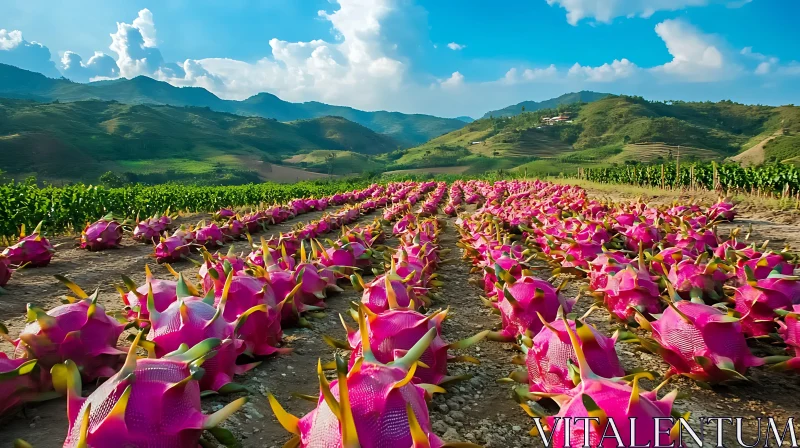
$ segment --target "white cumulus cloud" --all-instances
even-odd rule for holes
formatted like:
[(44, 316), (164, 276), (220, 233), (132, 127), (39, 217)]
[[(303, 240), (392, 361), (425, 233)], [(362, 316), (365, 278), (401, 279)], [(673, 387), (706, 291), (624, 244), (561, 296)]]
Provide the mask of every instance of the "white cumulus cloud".
[(453, 89), (458, 88), (464, 85), (465, 78), (460, 72), (456, 71), (448, 78), (444, 80), (440, 81), (441, 87), (447, 89)]
[(158, 71), (164, 61), (160, 51), (156, 46), (155, 37), (156, 33), (152, 13), (147, 9), (143, 9), (139, 13), (137, 18), (130, 24), (121, 22), (117, 23), (117, 31), (111, 35), (112, 42), (109, 48), (117, 55), (117, 63), (120, 75), (127, 78), (143, 75), (151, 75)]
[(24, 40), (21, 30), (12, 30), (0, 29), (0, 63), (16, 66), (28, 70), (38, 72), (50, 77), (58, 77), (59, 73), (56, 69), (55, 65), (51, 59), (51, 54), (49, 48), (37, 42), (31, 42)]
[(570, 77), (582, 79), (589, 82), (594, 82), (607, 83), (630, 77), (636, 74), (639, 69), (636, 65), (624, 57), (622, 60), (615, 60), (611, 63), (606, 63), (598, 67), (585, 66), (575, 63), (570, 69), (568, 73)]
[(722, 3), (732, 7), (740, 7), (752, 0), (546, 0), (549, 5), (557, 5), (567, 10), (567, 21), (574, 26), (584, 19), (594, 19), (598, 22), (609, 23), (616, 17), (649, 17), (658, 11), (674, 11), (695, 6), (705, 6), (711, 3)]
[(704, 34), (694, 26), (685, 21), (677, 20), (667, 20), (655, 26), (655, 31), (664, 42), (673, 59), (665, 64), (651, 69), (655, 73), (669, 76), (675, 79), (679, 79), (692, 82), (699, 82), (714, 81), (729, 78), (740, 68), (723, 53), (723, 48), (715, 37)]
[(465, 47), (466, 49), (466, 45), (462, 45), (455, 42), (451, 42), (447, 44), (448, 48), (455, 51), (459, 51), (464, 49)]
[(119, 77), (119, 68), (116, 62), (112, 57), (101, 52), (96, 52), (88, 61), (84, 63), (80, 55), (71, 51), (66, 51), (62, 56), (60, 69), (65, 77), (78, 82), (87, 82), (99, 79), (113, 79)]

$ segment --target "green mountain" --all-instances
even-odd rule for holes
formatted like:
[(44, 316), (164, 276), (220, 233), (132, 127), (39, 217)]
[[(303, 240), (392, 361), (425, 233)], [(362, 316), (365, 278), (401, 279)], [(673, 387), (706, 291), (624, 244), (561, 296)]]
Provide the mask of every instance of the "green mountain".
[[(340, 117), (325, 117), (284, 123), (275, 120), (216, 112), (207, 108), (125, 104), (100, 100), (53, 103), (46, 103), (17, 99), (0, 99), (0, 169), (7, 175), (18, 178), (33, 174), (43, 179), (66, 181), (96, 181), (101, 174), (110, 171), (141, 181), (216, 179), (235, 181), (269, 179), (281, 176), (283, 168), (272, 164), (297, 154), (321, 150), (348, 151), (366, 156), (396, 150), (395, 140)], [(285, 168), (293, 171), (288, 180), (304, 175), (302, 170)]]
[[(395, 151), (380, 157), (390, 162), (389, 169), (451, 168), (460, 172), (478, 172), (490, 169), (508, 169), (519, 167), (541, 174), (554, 174), (576, 170), (580, 167), (667, 160), (680, 154), (681, 160), (722, 160), (761, 143), (767, 160), (795, 162), (800, 163), (800, 107), (790, 106), (775, 107), (734, 103), (730, 101), (712, 102), (656, 102), (637, 97), (611, 95), (590, 103), (573, 103), (554, 109), (544, 109), (508, 117), (483, 118), (417, 147)], [(568, 113), (570, 120), (547, 126), (541, 119), (557, 115), (559, 111)]]
[(455, 118), (458, 120), (462, 121), (466, 123), (470, 123), (476, 120), (471, 117), (467, 116), (460, 116)]
[(581, 92), (568, 93), (555, 98), (539, 102), (533, 101), (526, 101), (498, 110), (488, 112), (481, 118), (502, 117), (508, 117), (518, 115), (524, 112), (532, 112), (545, 109), (557, 109), (559, 106), (577, 103), (588, 103), (602, 99), (610, 95), (607, 93), (601, 93), (590, 91), (579, 91)]
[(394, 138), (397, 146), (409, 147), (423, 143), (428, 140), (464, 126), (464, 122), (457, 119), (443, 118), (427, 115), (380, 111), (368, 112), (341, 106), (335, 106), (317, 102), (296, 103), (286, 102), (271, 94), (262, 93), (242, 101), (223, 100), (203, 88), (189, 87), (180, 88), (143, 76), (132, 79), (122, 79), (85, 84), (75, 83), (65, 79), (53, 79), (8, 65), (0, 64), (0, 97), (21, 98), (45, 102), (94, 100), (117, 101), (128, 104), (148, 104), (182, 106), (207, 107), (215, 111), (287, 121), (315, 118), (326, 116), (339, 116), (362, 125), (376, 132)]

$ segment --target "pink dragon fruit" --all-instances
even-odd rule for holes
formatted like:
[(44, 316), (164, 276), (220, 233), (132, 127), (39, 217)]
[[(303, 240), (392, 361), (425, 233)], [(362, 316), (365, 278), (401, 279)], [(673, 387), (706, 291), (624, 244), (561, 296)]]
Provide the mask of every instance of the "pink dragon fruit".
[(179, 349), (183, 345), (195, 345), (210, 337), (223, 340), (222, 344), (215, 349), (215, 356), (219, 358), (206, 364), (204, 377), (199, 383), (203, 390), (218, 390), (230, 383), (235, 374), (241, 374), (256, 365), (239, 366), (234, 362), (238, 356), (244, 353), (246, 347), (243, 341), (238, 338), (238, 331), (247, 321), (249, 316), (255, 313), (268, 312), (267, 304), (263, 303), (258, 304), (233, 317), (230, 323), (223, 316), (233, 277), (231, 273), (228, 279), (218, 306), (214, 307), (213, 292), (205, 300), (192, 296), (183, 278), (179, 277), (177, 289), (178, 301), (170, 305), (162, 314), (153, 307), (152, 293), (148, 295), (148, 308), (152, 328), (147, 337), (154, 345), (153, 350), (156, 356), (160, 357)]
[(227, 220), (236, 216), (236, 214), (232, 209), (228, 208), (224, 208), (222, 209), (221, 209), (213, 215), (213, 219), (216, 220), (220, 221)]
[(275, 294), (270, 286), (253, 277), (245, 275), (239, 275), (233, 276), (229, 274), (230, 278), (226, 291), (224, 287), (218, 293), (216, 299), (217, 306), (221, 306), (223, 296), (227, 291), (227, 299), (224, 304), (223, 317), (228, 322), (242, 322), (237, 330), (238, 338), (244, 342), (244, 354), (252, 356), (265, 356), (270, 355), (278, 351), (278, 347), (282, 339), (281, 318), (281, 313), (276, 302)]
[(735, 205), (727, 199), (720, 198), (718, 202), (708, 208), (707, 215), (712, 220), (718, 220), (732, 222), (736, 216)]
[(626, 257), (622, 254), (618, 252), (604, 252), (589, 263), (589, 271), (588, 275), (589, 281), (589, 288), (594, 291), (602, 290), (607, 286), (609, 277), (624, 269), (626, 265), (630, 264), (631, 260)]
[(716, 383), (737, 378), (742, 379), (748, 368), (765, 364), (763, 360), (752, 355), (748, 348), (742, 328), (739, 320), (712, 306), (680, 300), (671, 304), (655, 322), (649, 322), (639, 314), (636, 319), (646, 329), (651, 330), (655, 344), (646, 341), (645, 346), (663, 357), (666, 362), (670, 364), (668, 375), (680, 374), (701, 382)]
[(204, 246), (207, 248), (214, 248), (222, 246), (224, 244), (225, 236), (220, 228), (214, 223), (212, 223), (206, 226), (201, 223), (195, 231), (195, 241), (199, 244)]
[(633, 225), (621, 233), (625, 236), (627, 246), (632, 250), (636, 250), (641, 245), (646, 249), (653, 247), (661, 238), (658, 227), (645, 223), (640, 222)]
[(790, 310), (793, 305), (800, 302), (800, 278), (780, 274), (780, 268), (776, 268), (766, 279), (757, 280), (749, 266), (745, 266), (748, 282), (737, 288), (734, 294), (735, 309), (741, 316), (741, 323), (744, 333), (749, 336), (756, 337), (766, 336), (774, 332), (778, 325), (774, 319), (774, 311), (779, 310)]
[[(520, 346), (524, 353), (528, 376), (529, 392), (567, 394), (579, 383), (580, 377), (572, 367), (577, 365), (578, 361), (563, 320), (557, 319), (550, 324), (542, 320), (544, 326), (532, 340), (526, 338)], [(569, 322), (570, 327), (576, 334), (587, 361), (593, 372), (604, 378), (612, 378), (625, 376), (625, 372), (622, 368), (614, 347), (617, 335), (608, 338), (593, 327), (580, 321)], [(570, 365), (570, 359), (574, 364)]]
[[(564, 325), (571, 341), (572, 348), (578, 363), (579, 384), (566, 394), (536, 392), (528, 393), (519, 393), (523, 398), (548, 397), (559, 403), (560, 411), (554, 416), (538, 416), (546, 418), (546, 429), (552, 433), (550, 442), (555, 446), (581, 446), (588, 441), (587, 446), (609, 448), (620, 446), (670, 446), (676, 435), (672, 430), (668, 422), (677, 390), (670, 393), (659, 401), (656, 390), (649, 392), (640, 390), (638, 379), (644, 377), (653, 380), (652, 374), (644, 373), (635, 376), (631, 386), (617, 378), (610, 379), (597, 375), (592, 371), (579, 339), (569, 325)], [(597, 418), (597, 421), (587, 421), (587, 425), (577, 424), (566, 425), (564, 421), (575, 422), (577, 417), (588, 418)], [(614, 426), (613, 436), (605, 435), (606, 423)], [(526, 403), (522, 407), (532, 416), (536, 416)]]
[(154, 255), (158, 263), (167, 263), (180, 261), (188, 256), (194, 241), (194, 233), (181, 228), (176, 231), (172, 236), (166, 238), (162, 238), (161, 242), (154, 248)]
[(403, 278), (399, 277), (395, 271), (391, 270), (385, 274), (377, 276), (372, 282), (365, 284), (358, 274), (354, 274), (352, 277), (353, 284), (356, 289), (363, 289), (361, 301), (369, 310), (375, 313), (379, 313), (394, 308), (415, 308), (423, 304), (418, 297), (414, 296), (413, 292), (410, 287), (405, 284)]
[(84, 378), (88, 381), (112, 376), (122, 359), (123, 352), (117, 349), (117, 341), (125, 326), (107, 315), (103, 307), (97, 303), (98, 292), (88, 296), (80, 287), (63, 277), (57, 277), (76, 294), (77, 299), (68, 297), (71, 303), (58, 306), (47, 312), (29, 305), (27, 313), (28, 323), (15, 342), (15, 358), (36, 358), (40, 367), (48, 372), (52, 366), (70, 359), (78, 365)]
[(9, 359), (5, 353), (0, 352), (0, 417), (4, 416), (7, 412), (16, 408), (37, 395), (37, 379), (34, 377), (33, 372), (37, 364), (37, 360), (23, 359)]
[(214, 428), (248, 401), (244, 397), (234, 401), (212, 415), (202, 415), (198, 379), (204, 375), (201, 365), (210, 351), (220, 344), (219, 340), (209, 339), (189, 349), (184, 346), (160, 359), (137, 359), (136, 352), (139, 334), (131, 347), (124, 365), (119, 372), (101, 385), (86, 398), (81, 398), (81, 380), (74, 363), (70, 361), (54, 366), (52, 372), (56, 387), (67, 394), (68, 433), (63, 446), (73, 448), (89, 446), (99, 448), (127, 446), (198, 447), (204, 429), (219, 434)]
[[(153, 292), (155, 309), (159, 312), (163, 312), (171, 304), (177, 300), (176, 288), (177, 284), (175, 281), (158, 279), (154, 278), (150, 270), (149, 266), (145, 265), (146, 283), (141, 286), (137, 286), (128, 276), (123, 276), (123, 282), (127, 288), (127, 292), (118, 287), (123, 302), (126, 306), (128, 320), (141, 322), (149, 319), (149, 313), (147, 309), (147, 299), (150, 289)], [(193, 291), (193, 287), (188, 285), (194, 296), (200, 293)]]
[(613, 315), (623, 321), (630, 321), (634, 316), (635, 310), (650, 313), (659, 313), (662, 308), (658, 286), (647, 269), (636, 269), (630, 263), (626, 268), (616, 273), (610, 274), (605, 288), (601, 288), (597, 291), (603, 293), (603, 301)]
[(0, 288), (6, 285), (10, 279), (14, 271), (11, 269), (10, 264), (9, 258), (1, 254), (0, 253)]
[(98, 251), (120, 247), (123, 234), (122, 226), (109, 215), (93, 223), (86, 226), (82, 233), (81, 240), (81, 248), (93, 251)]
[(513, 282), (506, 282), (502, 287), (497, 306), (502, 318), (502, 330), (498, 333), (492, 333), (490, 337), (499, 340), (514, 340), (517, 336), (524, 335), (531, 337), (539, 332), (543, 326), (539, 315), (543, 316), (546, 321), (553, 321), (557, 316), (559, 309), (563, 308), (565, 312), (571, 311), (576, 299), (568, 300), (563, 299), (555, 288), (549, 282), (530, 276), (524, 275), (519, 279)]
[(12, 265), (19, 266), (25, 265), (27, 267), (43, 267), (49, 264), (55, 251), (55, 249), (48, 240), (41, 235), (41, 229), (42, 223), (40, 222), (30, 236), (24, 236), (25, 231), (23, 225), (20, 239), (17, 243), (5, 249), (2, 253)]
[[(481, 332), (474, 336), (449, 345), (442, 337), (442, 325), (448, 311), (439, 311), (427, 316), (411, 309), (393, 309), (375, 315), (362, 304), (360, 309), (359, 328), (364, 325), (374, 357), (381, 363), (387, 364), (400, 358), (418, 342), (432, 328), (436, 329), (436, 335), (420, 359), (427, 367), (417, 367), (413, 382), (439, 385), (466, 378), (465, 376), (448, 376), (448, 362), (459, 360), (478, 361), (469, 357), (453, 357), (448, 355), (448, 349), (463, 349), (480, 341), (487, 335), (488, 331)], [(337, 348), (344, 348), (352, 351), (348, 367), (352, 368), (357, 360), (363, 356), (360, 332), (345, 325), (347, 333), (347, 342), (326, 338), (326, 342)]]
[(779, 327), (778, 333), (784, 341), (791, 356), (784, 357), (780, 359), (781, 363), (775, 365), (774, 367), (792, 369), (800, 372), (800, 305), (794, 305), (791, 311), (781, 310), (776, 310), (777, 314), (783, 317), (783, 321), (778, 321)]
[(152, 328), (147, 336), (147, 340), (153, 342), (156, 357), (161, 357), (170, 352), (177, 350), (181, 344), (194, 345), (208, 338), (226, 339), (233, 336), (235, 325), (221, 318), (222, 310), (214, 306), (214, 297), (212, 292), (204, 299), (194, 296), (181, 274), (177, 282), (176, 291), (177, 300), (169, 305), (162, 313), (155, 308), (154, 294), (148, 293), (147, 307)]
[(143, 243), (150, 242), (154, 244), (158, 243), (161, 237), (171, 223), (171, 219), (167, 216), (155, 216), (139, 222), (133, 232), (133, 240)]
[(671, 266), (667, 278), (674, 288), (682, 297), (687, 298), (699, 299), (706, 298), (717, 301), (723, 297), (723, 285), (731, 276), (722, 270), (724, 266), (718, 258), (703, 264), (705, 257), (701, 256), (694, 260), (686, 259)]
[(220, 229), (225, 237), (230, 240), (236, 240), (242, 238), (246, 231), (246, 227), (244, 223), (237, 219), (233, 218), (221, 227)]
[(737, 263), (738, 267), (737, 274), (740, 281), (744, 283), (748, 281), (745, 267), (751, 268), (754, 279), (766, 279), (776, 268), (781, 275), (792, 275), (795, 267), (795, 265), (787, 261), (783, 254), (773, 253), (766, 253), (754, 258), (745, 260), (743, 259)]
[[(348, 371), (345, 360), (336, 356), (338, 379), (329, 384), (322, 371), (322, 365), (318, 364), (320, 391), (317, 407), (301, 419), (288, 414), (270, 393), (269, 400), (274, 413), (283, 427), (295, 436), (287, 445), (303, 448), (318, 446), (375, 448), (382, 447), (420, 447), (441, 448), (445, 445), (432, 431), (425, 400), (426, 390), (412, 382), (417, 362), (436, 335), (436, 330), (432, 329), (402, 357), (390, 365), (380, 364), (371, 353), (368, 338), (363, 342), (364, 356)], [(474, 445), (460, 444), (465, 447)]]

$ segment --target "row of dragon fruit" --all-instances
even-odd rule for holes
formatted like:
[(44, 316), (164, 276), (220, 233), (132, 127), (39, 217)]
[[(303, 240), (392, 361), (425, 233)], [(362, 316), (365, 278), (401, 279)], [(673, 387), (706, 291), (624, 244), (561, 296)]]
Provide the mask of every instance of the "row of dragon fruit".
[[(358, 215), (331, 214), (296, 228), (313, 232), (292, 232), (265, 241), (248, 256), (212, 254), (202, 248), (204, 261), (198, 270), (199, 284), (194, 285), (167, 265), (177, 280), (157, 280), (147, 268), (145, 285), (138, 286), (126, 276), (118, 287), (126, 312), (118, 320), (98, 302), (98, 291), (90, 295), (65, 277), (58, 277), (72, 292), (65, 304), (48, 311), (28, 306), (28, 324), (16, 340), (2, 333), (15, 346), (12, 360), (0, 352), (0, 416), (24, 403), (66, 394), (68, 399), (69, 432), (64, 446), (118, 446), (124, 442), (144, 447), (157, 440), (168, 446), (195, 446), (204, 428), (220, 440), (230, 440), (231, 435), (216, 425), (246, 402), (238, 399), (209, 417), (200, 412), (201, 391), (228, 393), (244, 390), (232, 379), (256, 366), (259, 358), (281, 351), (282, 327), (308, 324), (306, 317), (324, 310), (327, 294), (343, 290), (336, 283), (351, 278), (359, 286), (364, 283), (357, 271), (369, 272), (385, 237), (380, 222), (346, 228)], [(437, 187), (420, 206), (420, 210), (429, 210), (441, 201), (446, 186), (429, 183), (381, 186), (353, 208), (363, 215), (391, 202), (415, 205), (425, 192)], [(421, 264), (431, 272), (437, 259), (427, 244), (434, 224), (423, 224), (429, 233), (410, 238), (405, 258), (378, 281), (365, 285), (365, 301), (378, 301), (380, 286), (386, 278), (412, 282), (412, 268)], [(404, 298), (384, 293), (384, 306), (394, 302), (415, 308), (413, 300), (435, 281), (435, 276), (421, 273)], [(126, 327), (138, 331), (127, 355), (118, 348), (118, 339)], [(109, 378), (87, 398), (81, 398), (81, 383)], [(342, 228), (342, 236), (325, 247), (316, 236)], [(142, 418), (141, 406), (160, 398), (159, 411)], [(183, 422), (175, 428), (166, 428), (158, 422), (167, 420)], [(137, 360), (137, 347), (147, 350), (149, 357)], [(252, 359), (252, 363), (237, 364), (243, 357)]]
[[(169, 235), (173, 220), (168, 213), (161, 216), (157, 215), (140, 221), (132, 227), (131, 238), (137, 242), (155, 245), (154, 256), (159, 263), (179, 261), (187, 256), (191, 250), (201, 247), (212, 249), (223, 244), (266, 229), (270, 225), (278, 224), (311, 211), (325, 211), (330, 204), (339, 206), (364, 201), (374, 196), (381, 197), (378, 190), (384, 187), (374, 184), (365, 189), (335, 194), (328, 197), (295, 199), (284, 205), (276, 205), (260, 210), (239, 214), (230, 209), (223, 209), (213, 215), (214, 222), (207, 225), (202, 221), (193, 227), (182, 226)], [(44, 267), (50, 263), (56, 249), (42, 233), (42, 222), (27, 236), (23, 227), (19, 241), (5, 249), (0, 256), (0, 287), (6, 286), (15, 269), (23, 267)], [(109, 214), (95, 222), (87, 225), (81, 234), (80, 248), (97, 251), (121, 247), (123, 236), (128, 223)], [(396, 183), (390, 185), (388, 194), (402, 196), (412, 189), (412, 185)]]
[[(475, 181), (454, 184), (452, 188), (479, 192), (483, 205), (475, 214), (458, 218), (465, 257), (482, 276), (486, 302), (501, 318), (501, 330), (489, 334), (488, 339), (518, 343), (523, 353), (513, 361), (525, 367), (512, 373), (506, 381), (524, 383), (514, 388), (517, 400), (529, 415), (542, 419), (531, 432), (549, 431), (554, 447), (584, 440), (584, 427), (566, 425), (571, 417), (597, 417), (602, 424), (592, 424), (587, 436), (591, 446), (642, 445), (672, 446), (679, 434), (679, 426), (657, 418), (681, 415), (672, 408), (677, 390), (658, 399), (658, 393), (672, 377), (681, 375), (705, 385), (745, 379), (749, 369), (771, 363), (773, 368), (800, 368), (799, 348), (800, 278), (793, 276), (796, 260), (787, 250), (776, 252), (746, 242), (735, 229), (726, 239), (716, 233), (716, 225), (735, 219), (735, 206), (723, 200), (705, 209), (697, 205), (649, 206), (641, 202), (616, 204), (590, 199), (582, 188), (536, 181), (506, 181), (493, 184)], [(621, 335), (658, 355), (670, 366), (661, 384), (651, 391), (644, 391), (638, 383), (641, 378), (656, 379), (653, 372), (626, 375), (614, 347)], [(564, 299), (562, 292), (566, 279), (556, 287), (534, 274), (551, 268), (559, 277), (584, 279), (588, 285), (586, 297), (596, 302), (581, 319), (571, 313), (577, 299)], [(602, 307), (628, 331), (607, 337), (584, 320), (589, 313)], [(767, 354), (777, 347), (785, 347), (785, 356), (754, 357), (749, 347), (768, 346)], [(554, 400), (560, 411), (550, 416), (538, 402), (545, 398)], [(615, 421), (615, 437), (604, 436), (608, 420)], [(654, 428), (664, 435), (654, 441)]]
[[(325, 341), (333, 347), (350, 352), (349, 361), (339, 355), (329, 364), (318, 363), (319, 396), (312, 399), (317, 406), (303, 417), (298, 418), (286, 412), (274, 396), (269, 395), (269, 401), (278, 420), (294, 437), (284, 446), (365, 447), (413, 447), (476, 446), (468, 443), (445, 443), (433, 432), (427, 403), (435, 393), (446, 393), (442, 386), (468, 377), (448, 375), (448, 364), (455, 362), (479, 362), (468, 356), (454, 356), (448, 351), (465, 348), (482, 340), (488, 331), (457, 342), (448, 343), (443, 334), (443, 323), (450, 309), (432, 310), (432, 304), (435, 288), (441, 285), (436, 271), (447, 251), (441, 249), (438, 240), (444, 224), (434, 217), (447, 190), (445, 184), (440, 184), (412, 215), (407, 206), (399, 206), (385, 212), (394, 218), (393, 233), (398, 238), (398, 245), (391, 253), (387, 250), (389, 269), (366, 284), (358, 274), (353, 274), (353, 285), (363, 290), (360, 304), (354, 304), (350, 314), (358, 326), (354, 329), (342, 318), (346, 339), (340, 340), (326, 336)], [(336, 371), (336, 379), (329, 382), (324, 372), (326, 368)]]

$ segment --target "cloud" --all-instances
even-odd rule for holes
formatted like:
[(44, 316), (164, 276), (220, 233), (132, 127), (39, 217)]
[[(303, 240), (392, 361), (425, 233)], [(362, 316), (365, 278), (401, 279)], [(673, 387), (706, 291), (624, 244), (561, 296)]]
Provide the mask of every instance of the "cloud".
[(445, 80), (439, 82), (440, 86), (445, 89), (455, 89), (463, 86), (465, 78), (460, 72), (456, 71), (448, 78)]
[(673, 59), (665, 64), (651, 69), (654, 73), (668, 76), (674, 79), (679, 79), (692, 82), (706, 82), (729, 78), (734, 75), (739, 69), (738, 65), (727, 57), (718, 41), (715, 37), (704, 34), (692, 25), (682, 20), (677, 19), (673, 20), (667, 20), (656, 25), (655, 31), (664, 42)]
[(120, 75), (127, 78), (131, 78), (141, 75), (151, 75), (157, 72), (164, 62), (162, 55), (156, 46), (155, 37), (156, 33), (152, 13), (147, 9), (143, 9), (138, 13), (138, 17), (130, 24), (117, 22), (117, 31), (111, 35), (112, 42), (109, 48), (117, 55), (117, 63)]
[(555, 80), (558, 75), (558, 70), (554, 64), (552, 64), (545, 68), (524, 69), (520, 74), (517, 68), (511, 68), (500, 81), (509, 85), (527, 82), (551, 80)]
[(466, 48), (466, 45), (462, 45), (455, 42), (451, 42), (447, 44), (447, 47), (452, 50), (457, 51), (464, 50), (462, 49)]
[(17, 30), (12, 30), (0, 29), (0, 63), (16, 66), (24, 69), (41, 73), (49, 77), (56, 78), (60, 76), (51, 58), (50, 50), (45, 46), (36, 42), (29, 42), (24, 39), (21, 31)]
[(741, 7), (752, 0), (546, 0), (550, 6), (557, 5), (567, 10), (567, 22), (575, 26), (583, 19), (594, 19), (598, 22), (609, 23), (616, 17), (649, 17), (658, 11), (674, 11), (694, 6), (705, 6), (711, 3), (721, 3), (733, 7)]
[(631, 77), (637, 73), (639, 69), (636, 65), (627, 59), (624, 58), (620, 60), (614, 60), (611, 64), (607, 63), (597, 67), (583, 66), (576, 62), (570, 69), (568, 73), (570, 77), (582, 79), (588, 82), (592, 82), (607, 83)]
[(81, 56), (71, 51), (66, 51), (62, 56), (60, 69), (64, 76), (74, 81), (81, 82), (87, 82), (99, 79), (113, 79), (119, 77), (119, 68), (116, 62), (112, 57), (101, 52), (96, 52), (85, 64), (82, 60)]
[(788, 76), (792, 76), (800, 74), (800, 70), (798, 70), (799, 63), (796, 61), (792, 61), (787, 64), (781, 64), (779, 58), (773, 56), (769, 56), (758, 52), (754, 52), (752, 47), (746, 47), (741, 50), (740, 54), (749, 59), (758, 62), (758, 64), (755, 69), (754, 73), (761, 76), (771, 74)]

